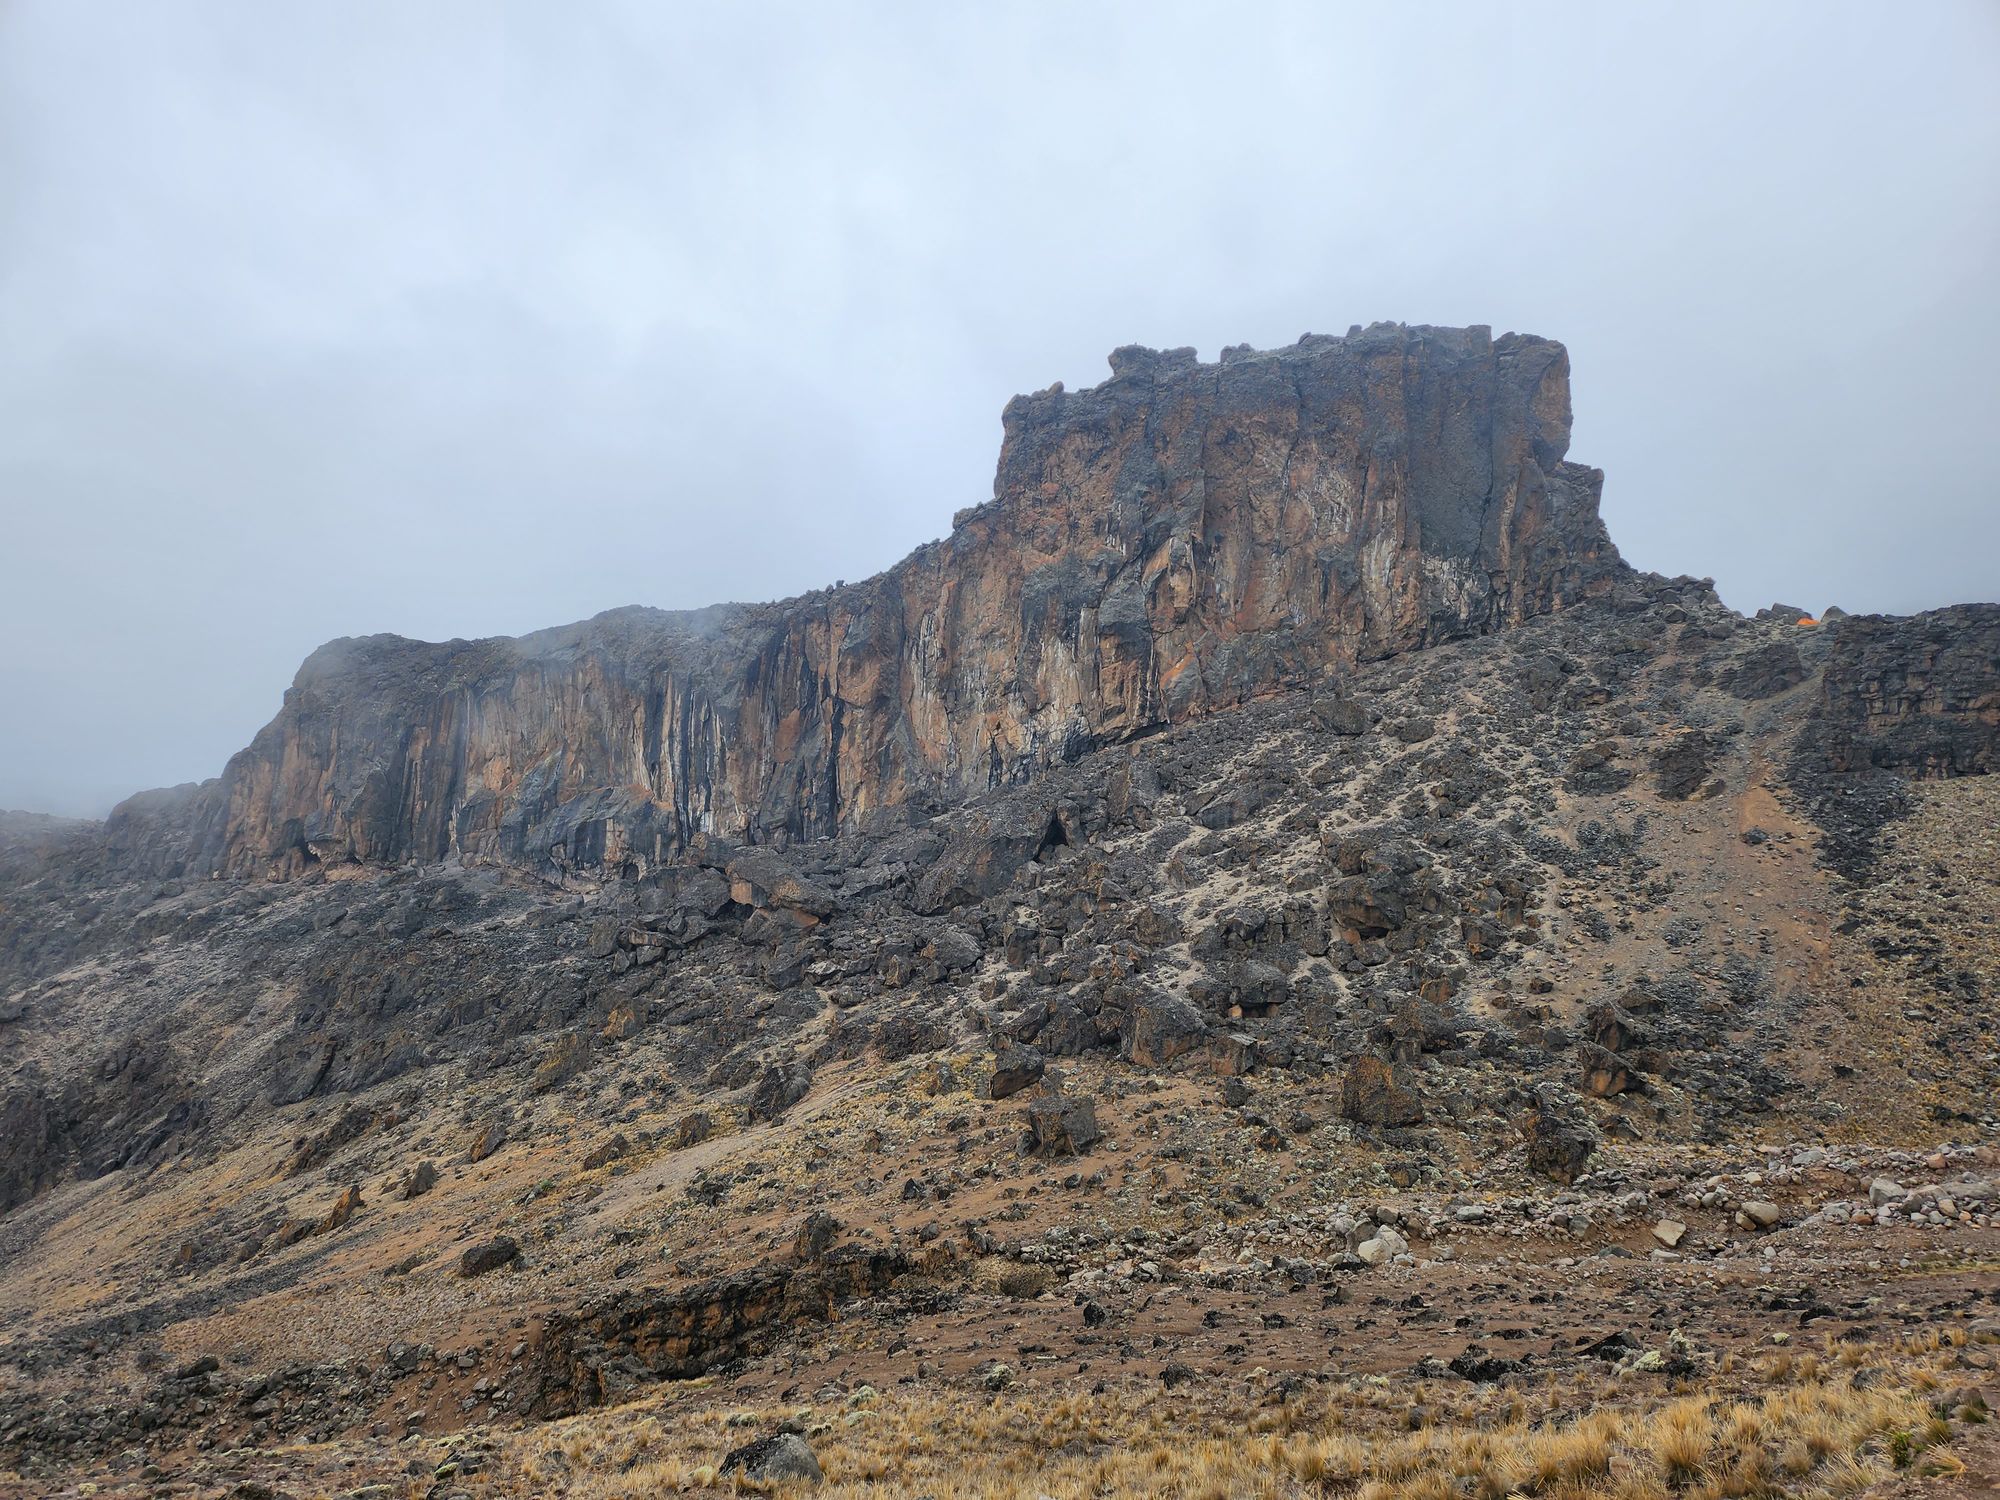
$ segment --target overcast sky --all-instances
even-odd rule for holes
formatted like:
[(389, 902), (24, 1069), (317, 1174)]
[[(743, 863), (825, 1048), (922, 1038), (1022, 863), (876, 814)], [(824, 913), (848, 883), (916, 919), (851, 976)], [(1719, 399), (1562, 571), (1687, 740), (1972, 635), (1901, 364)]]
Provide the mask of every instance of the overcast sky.
[(1118, 343), (1270, 346), (1379, 319), (1492, 326), (1560, 337), (1573, 353), (1577, 459), (1606, 468), (1605, 517), (1633, 564), (1715, 577), (1729, 603), (1904, 611), (2000, 594), (2000, 16), (1990, 3), (1509, 5), (714, 5), (0, 1), (0, 805), (95, 814), (136, 788), (210, 776), (274, 712), (300, 658), (327, 638), (389, 630), (427, 638), (522, 632), (632, 602), (672, 607), (782, 595), (882, 569), (989, 493), (1005, 399), (1056, 380), (1094, 385)]

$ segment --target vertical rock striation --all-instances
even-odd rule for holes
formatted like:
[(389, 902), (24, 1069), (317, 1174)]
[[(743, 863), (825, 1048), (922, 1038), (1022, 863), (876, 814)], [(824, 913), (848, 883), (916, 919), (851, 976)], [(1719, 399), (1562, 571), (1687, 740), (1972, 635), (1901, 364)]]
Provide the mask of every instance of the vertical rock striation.
[(561, 872), (641, 873), (703, 832), (754, 841), (821, 836), (859, 826), (886, 809), (955, 801), (1089, 749), (1439, 640), (1502, 628), (1607, 589), (1624, 570), (1596, 513), (1601, 473), (1566, 461), (1571, 422), (1566, 351), (1549, 339), (1378, 324), (1261, 353), (1242, 346), (1205, 365), (1189, 350), (1118, 349), (1105, 384), (1075, 393), (1056, 387), (1008, 403), (994, 499), (957, 515), (952, 532), (876, 578), (775, 604), (674, 612), (631, 608), (523, 638), (425, 644), (387, 636), (332, 642), (305, 662), (278, 716), (181, 815), (186, 869), (288, 875), (317, 864), (466, 858)]

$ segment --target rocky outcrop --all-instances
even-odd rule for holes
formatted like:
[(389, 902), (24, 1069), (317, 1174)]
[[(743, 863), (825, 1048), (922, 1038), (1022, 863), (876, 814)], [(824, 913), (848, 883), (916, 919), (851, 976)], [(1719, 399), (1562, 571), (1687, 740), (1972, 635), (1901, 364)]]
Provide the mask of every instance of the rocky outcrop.
[(538, 1388), (532, 1404), (538, 1416), (562, 1415), (620, 1399), (650, 1380), (695, 1378), (717, 1365), (765, 1351), (796, 1324), (827, 1319), (844, 1303), (883, 1293), (915, 1268), (902, 1252), (858, 1248), (833, 1250), (807, 1266), (765, 1265), (672, 1291), (648, 1290), (616, 1293), (549, 1320), (534, 1355)]
[(1923, 776), (1985, 774), (2000, 770), (2000, 604), (1966, 604), (1906, 617), (1848, 616), (1824, 628), (1833, 631), (1833, 644), (1823, 673), (1818, 727), (1826, 766), (1838, 772), (1882, 767)]
[(1056, 387), (1008, 404), (994, 500), (958, 514), (951, 535), (873, 579), (776, 604), (675, 612), (631, 608), (523, 638), (424, 644), (386, 635), (333, 642), (305, 662), (278, 716), (211, 786), (179, 794), (175, 820), (158, 801), (127, 806), (114, 821), (170, 873), (295, 874), (317, 865), (461, 859), (598, 875), (644, 874), (705, 832), (761, 844), (854, 830), (894, 807), (954, 802), (1088, 750), (1433, 642), (1501, 628), (1604, 591), (1624, 570), (1598, 519), (1599, 471), (1569, 463), (1568, 357), (1560, 344), (1535, 337), (1384, 324), (1201, 364), (1190, 350), (1119, 349), (1108, 382), (1080, 393)]

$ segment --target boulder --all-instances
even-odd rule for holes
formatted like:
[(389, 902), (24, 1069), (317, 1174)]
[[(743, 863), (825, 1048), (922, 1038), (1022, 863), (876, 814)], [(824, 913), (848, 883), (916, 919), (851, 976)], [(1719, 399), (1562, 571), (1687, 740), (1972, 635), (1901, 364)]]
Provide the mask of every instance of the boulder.
[(331, 1232), (345, 1226), (363, 1204), (361, 1192), (358, 1185), (350, 1185), (340, 1195), (318, 1227), (321, 1233)]
[(1033, 1152), (1058, 1155), (1080, 1155), (1102, 1138), (1103, 1133), (1096, 1120), (1094, 1102), (1088, 1099), (1049, 1095), (1031, 1101), (1026, 1113), (1028, 1148)]
[(1527, 1149), (1527, 1164), (1530, 1169), (1554, 1181), (1565, 1184), (1572, 1182), (1584, 1172), (1589, 1158), (1600, 1142), (1595, 1130), (1578, 1116), (1563, 1108), (1545, 1093), (1538, 1095), (1537, 1104), (1522, 1119), (1520, 1127)]
[(1342, 1078), (1340, 1111), (1344, 1118), (1380, 1127), (1402, 1127), (1421, 1123), (1424, 1117), (1422, 1103), (1416, 1093), (1399, 1079), (1390, 1064), (1370, 1054), (1363, 1054), (1353, 1059)]
[(438, 1182), (438, 1172), (433, 1163), (425, 1159), (411, 1169), (400, 1188), (400, 1195), (407, 1202), (428, 1193)]
[(1020, 1092), (1036, 1083), (1043, 1076), (1045, 1061), (1041, 1053), (1032, 1047), (1019, 1044), (1009, 1044), (1002, 1047), (996, 1055), (994, 1069), (989, 1082), (988, 1096), (994, 1100), (1002, 1100)]
[(517, 1243), (511, 1238), (503, 1235), (487, 1240), (469, 1248), (461, 1255), (458, 1265), (458, 1275), (464, 1278), (473, 1278), (511, 1264), (519, 1259), (520, 1253)]
[(815, 922), (833, 914), (837, 904), (831, 893), (803, 877), (776, 851), (761, 847), (743, 850), (725, 863), (725, 873), (730, 883), (730, 900), (752, 909), (788, 912)]
[(1178, 1057), (1193, 1052), (1205, 1043), (1209, 1030), (1199, 1011), (1185, 999), (1166, 991), (1153, 991), (1139, 998), (1130, 1008), (1121, 1033), (1121, 1050), (1126, 1060), (1143, 1067), (1163, 1067)]
[(967, 830), (950, 841), (936, 862), (918, 879), (915, 889), (915, 909), (923, 915), (936, 915), (970, 905), (1006, 889), (1019, 871), (1043, 846), (1050, 815), (1044, 814), (1040, 821), (996, 827), (991, 821), (984, 830)]
[(591, 1150), (582, 1159), (581, 1166), (584, 1171), (596, 1170), (625, 1155), (630, 1151), (630, 1141), (621, 1133), (617, 1133)]
[(740, 1474), (744, 1480), (760, 1485), (787, 1482), (821, 1483), (824, 1477), (820, 1464), (804, 1438), (793, 1432), (779, 1432), (734, 1449), (725, 1456), (717, 1472), (722, 1475)]
[(822, 1259), (837, 1237), (841, 1227), (840, 1222), (831, 1214), (824, 1211), (813, 1211), (803, 1221), (795, 1235), (792, 1249), (793, 1259), (800, 1264), (809, 1264)]
[(466, 1151), (466, 1160), (470, 1163), (477, 1163), (492, 1155), (508, 1138), (506, 1122), (503, 1118), (496, 1116), (487, 1122), (473, 1138)]
[(1741, 1203), (1736, 1220), (1741, 1227), (1762, 1231), (1771, 1229), (1781, 1222), (1783, 1215), (1780, 1205), (1764, 1200), (1751, 1200)]
[(703, 1142), (715, 1134), (714, 1120), (705, 1110), (694, 1110), (682, 1116), (676, 1123), (667, 1143), (670, 1149), (681, 1150)]
[(1595, 1097), (1607, 1098), (1633, 1091), (1640, 1086), (1640, 1080), (1624, 1059), (1614, 1052), (1596, 1044), (1587, 1044), (1578, 1050), (1583, 1069), (1582, 1087), (1584, 1092)]
[(1320, 727), (1331, 736), (1352, 737), (1366, 734), (1372, 725), (1367, 708), (1358, 701), (1343, 695), (1328, 695), (1313, 700), (1312, 711)]

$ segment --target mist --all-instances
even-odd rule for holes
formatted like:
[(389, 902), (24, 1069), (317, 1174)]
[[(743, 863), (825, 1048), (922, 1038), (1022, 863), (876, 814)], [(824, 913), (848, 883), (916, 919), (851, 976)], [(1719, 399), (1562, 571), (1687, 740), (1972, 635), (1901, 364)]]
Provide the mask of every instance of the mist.
[(1576, 459), (1606, 469), (1605, 520), (1636, 567), (1714, 577), (1730, 604), (1902, 612), (2000, 595), (2000, 11), (1987, 3), (1386, 7), (1265, 4), (942, 7), (169, 3), (16, 0), (0, 13), (0, 805), (95, 816), (135, 789), (212, 776), (273, 712), (300, 658), (329, 637), (390, 631), (426, 638), (520, 633), (617, 607), (774, 598), (882, 570), (990, 493), (1003, 403), (1016, 391), (1097, 384), (1114, 345), (1271, 346), (1381, 318), (1543, 333), (1572, 351)]

